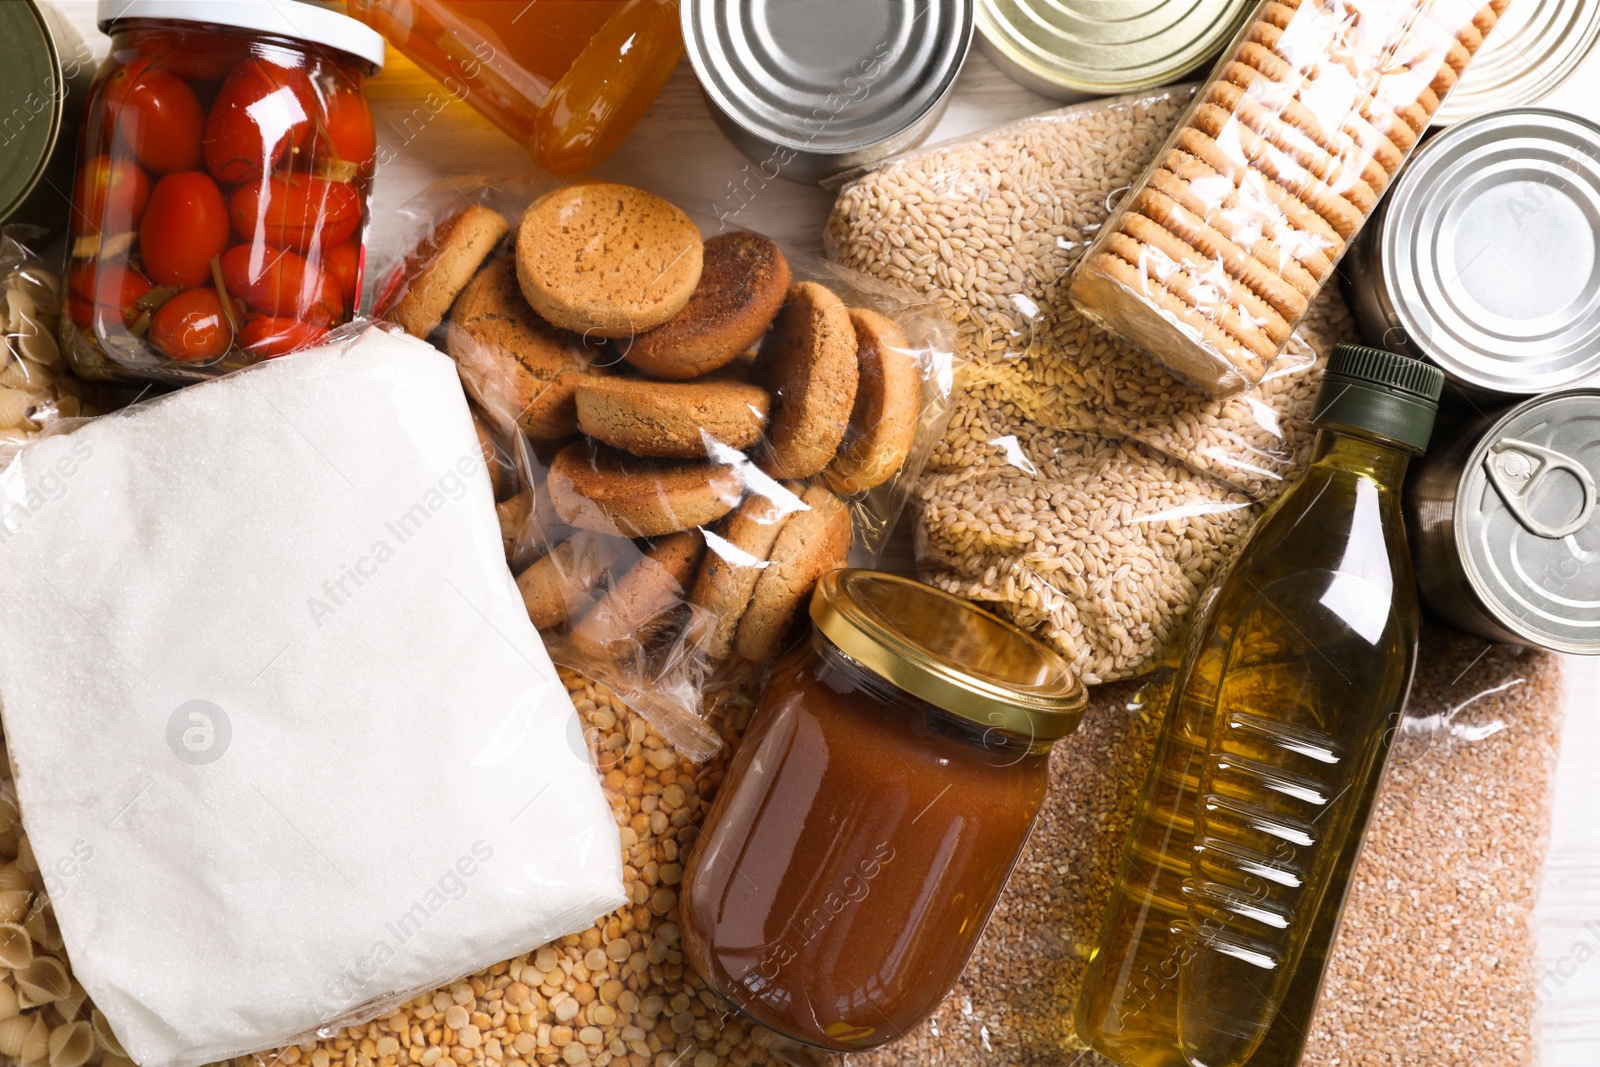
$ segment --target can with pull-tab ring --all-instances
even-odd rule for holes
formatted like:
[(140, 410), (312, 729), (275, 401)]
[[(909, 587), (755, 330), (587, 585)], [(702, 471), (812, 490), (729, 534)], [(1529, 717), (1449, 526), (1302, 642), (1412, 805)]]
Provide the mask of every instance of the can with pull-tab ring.
[(1597, 510), (1597, 485), (1600, 481), (1600, 391), (1576, 390), (1538, 397), (1494, 416), (1479, 417), (1436, 443), (1407, 485), (1406, 508), (1420, 588), (1429, 608), (1446, 622), (1489, 639), (1572, 654), (1600, 654), (1600, 514)]

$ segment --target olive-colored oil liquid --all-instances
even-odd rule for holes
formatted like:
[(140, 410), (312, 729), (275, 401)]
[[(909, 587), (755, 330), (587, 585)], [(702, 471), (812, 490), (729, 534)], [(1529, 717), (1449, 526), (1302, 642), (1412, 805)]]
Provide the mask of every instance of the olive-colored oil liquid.
[(1401, 713), (1414, 666), (1419, 616), (1398, 494), (1408, 455), (1380, 438), (1322, 430), (1308, 474), (1271, 509), (1201, 611), (1181, 663), (1170, 675), (1163, 730), (1076, 1015), (1079, 1034), (1103, 1055), (1128, 1067), (1293, 1067), (1299, 1059), (1392, 734)]

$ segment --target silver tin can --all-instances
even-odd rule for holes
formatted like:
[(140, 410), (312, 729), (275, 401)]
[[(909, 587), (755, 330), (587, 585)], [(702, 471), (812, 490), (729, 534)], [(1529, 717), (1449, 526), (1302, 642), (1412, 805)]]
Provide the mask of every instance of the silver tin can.
[(1432, 360), (1467, 394), (1528, 395), (1600, 383), (1600, 127), (1567, 113), (1535, 109), (1513, 109), (1479, 116), (1439, 133), (1418, 150), (1358, 239), (1343, 272), (1352, 310), (1368, 343)]
[(1449, 623), (1489, 639), (1572, 654), (1600, 655), (1600, 521), (1596, 487), (1600, 477), (1600, 391), (1578, 390), (1534, 398), (1495, 417), (1479, 417), (1436, 443), (1408, 480), (1405, 505), (1420, 589), (1429, 609)]
[(919, 144), (938, 121), (968, 51), (973, 31), (973, 0), (682, 0), (682, 26), (686, 51), (717, 122), (732, 141), (762, 170), (763, 175), (811, 183), (839, 171), (876, 161)]
[(1175, 82), (1209, 65), (1236, 34), (1255, 6), (1238, 0), (1170, 0), (1158, 3), (1108, 3), (1104, 0), (977, 0), (976, 22), (979, 48), (1013, 80), (1042, 95), (1069, 102), (1096, 96), (1135, 92)]
[(1475, 55), (1472, 64), (1432, 118), (1435, 125), (1450, 125), (1496, 109), (1533, 105), (1555, 90), (1582, 63), (1600, 35), (1600, 5), (1593, 0), (1518, 0), (1508, 7)]

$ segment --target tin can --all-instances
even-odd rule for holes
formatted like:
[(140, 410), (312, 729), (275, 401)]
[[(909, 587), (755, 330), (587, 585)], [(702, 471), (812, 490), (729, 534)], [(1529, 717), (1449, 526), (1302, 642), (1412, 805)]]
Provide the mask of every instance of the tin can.
[(683, 0), (681, 9), (684, 46), (718, 125), (767, 178), (779, 177), (812, 183), (830, 174), (878, 160), (920, 144), (940, 118), (968, 50), (973, 32), (973, 0)]
[(1042, 95), (1069, 102), (1096, 96), (1134, 92), (1178, 81), (1208, 65), (1237, 33), (1255, 5), (1234, 0), (1170, 0), (1158, 3), (1108, 3), (1104, 0), (977, 0), (976, 18), (980, 49), (1003, 71), (1020, 84)]
[(1533, 105), (1555, 90), (1583, 61), (1600, 35), (1600, 5), (1590, 0), (1518, 0), (1505, 11), (1473, 59), (1472, 65), (1432, 118), (1435, 125), (1451, 125), (1492, 110)]
[(1358, 239), (1343, 270), (1351, 308), (1368, 343), (1432, 360), (1469, 396), (1517, 396), (1580, 387), (1600, 381), (1600, 127), (1567, 113), (1536, 109), (1510, 109), (1468, 120), (1440, 133), (1418, 150)]
[(1405, 505), (1420, 589), (1428, 607), (1447, 622), (1488, 639), (1571, 654), (1600, 655), (1600, 514), (1596, 513), (1597, 482), (1600, 478), (1600, 390), (1577, 390), (1534, 398), (1493, 417), (1478, 417), (1440, 440), (1408, 481)]
[(61, 230), (68, 221), (73, 158), (77, 131), (95, 66), (92, 52), (55, 7), (32, 0), (0, 3), (0, 222), (18, 222), (39, 226), (51, 235)]

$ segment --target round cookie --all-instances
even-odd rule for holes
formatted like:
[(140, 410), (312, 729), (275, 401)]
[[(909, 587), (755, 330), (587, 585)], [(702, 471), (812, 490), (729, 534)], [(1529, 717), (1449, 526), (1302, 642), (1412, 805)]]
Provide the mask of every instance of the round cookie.
[(689, 598), (691, 603), (711, 613), (717, 621), (707, 643), (707, 653), (714, 659), (725, 659), (732, 651), (738, 627), (781, 530), (790, 515), (802, 508), (801, 495), (805, 490), (797, 482), (782, 483), (783, 495), (766, 496), (754, 493), (707, 538), (709, 545)]
[(844, 304), (828, 288), (813, 282), (799, 282), (790, 288), (784, 307), (762, 345), (757, 364), (758, 373), (774, 398), (767, 436), (768, 448), (760, 463), (769, 474), (781, 478), (805, 478), (817, 474), (831, 461), (849, 424), (858, 386), (855, 332)]
[(825, 481), (843, 495), (864, 492), (884, 483), (903, 466), (916, 436), (921, 396), (921, 382), (916, 363), (908, 352), (909, 342), (896, 322), (869, 309), (850, 309), (849, 316), (857, 338), (858, 389), (848, 431), (835, 458), (824, 472)]
[(537, 629), (546, 629), (581, 616), (591, 601), (596, 584), (632, 545), (625, 539), (580, 530), (534, 562), (516, 578), (516, 583), (531, 620)]
[(579, 442), (564, 448), (551, 463), (546, 484), (555, 513), (563, 521), (579, 528), (632, 537), (654, 537), (693, 528), (719, 519), (738, 504), (743, 494), (742, 480), (736, 467), (703, 461), (640, 459), (611, 448)]
[(480, 205), (471, 205), (444, 221), (406, 258), (402, 269), (406, 287), (382, 316), (418, 338), (425, 338), (438, 327), (446, 313), (481, 265), (509, 230), (509, 222), (498, 213)]
[(588, 182), (560, 188), (536, 200), (523, 215), (516, 239), (517, 275), (525, 298), (541, 316), (558, 326), (584, 334), (612, 338), (629, 337), (667, 322), (687, 304), (701, 276), (703, 250), (698, 228), (681, 210), (658, 196), (630, 186), (604, 182)]
[(726, 365), (759, 341), (779, 311), (791, 283), (790, 268), (776, 243), (761, 235), (740, 231), (714, 237), (705, 242), (703, 267), (698, 285), (682, 310), (669, 321), (625, 343), (624, 359), (645, 373), (660, 378), (677, 380), (690, 379)]
[(627, 655), (667, 627), (673, 607), (681, 602), (700, 562), (705, 543), (699, 531), (685, 531), (658, 538), (572, 630), (571, 639), (581, 650), (603, 655), (614, 649), (622, 655)]
[(733, 380), (706, 380), (691, 382), (663, 382), (637, 378), (594, 378), (580, 385), (575, 396), (579, 430), (604, 443), (642, 457), (702, 459), (708, 455), (706, 436), (737, 450), (748, 448), (759, 442), (771, 403), (768, 394), (761, 387)]
[(738, 626), (734, 647), (739, 656), (757, 664), (769, 661), (820, 576), (847, 564), (853, 529), (848, 508), (840, 499), (819, 485), (806, 489), (802, 499), (808, 509), (797, 512), (784, 522)]
[(482, 407), (514, 420), (524, 433), (535, 439), (554, 440), (571, 435), (576, 429), (575, 391), (580, 382), (601, 371), (592, 364), (580, 337), (552, 326), (537, 315), (521, 296), (512, 260), (503, 258), (492, 261), (465, 288), (452, 311), (446, 350), (457, 363), (466, 389)]

